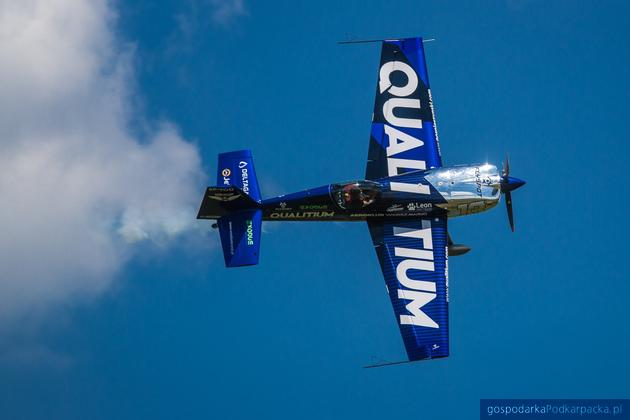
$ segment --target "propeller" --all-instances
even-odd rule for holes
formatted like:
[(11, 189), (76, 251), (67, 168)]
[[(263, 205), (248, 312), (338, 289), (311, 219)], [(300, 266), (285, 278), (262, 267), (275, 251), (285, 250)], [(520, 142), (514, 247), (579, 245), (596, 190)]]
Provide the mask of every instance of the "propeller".
[(515, 190), (525, 184), (523, 180), (509, 176), (510, 170), (509, 161), (509, 157), (506, 155), (501, 175), (500, 190), (505, 195), (506, 205), (508, 216), (509, 221), (512, 232), (514, 232), (514, 223), (512, 202), (511, 191)]

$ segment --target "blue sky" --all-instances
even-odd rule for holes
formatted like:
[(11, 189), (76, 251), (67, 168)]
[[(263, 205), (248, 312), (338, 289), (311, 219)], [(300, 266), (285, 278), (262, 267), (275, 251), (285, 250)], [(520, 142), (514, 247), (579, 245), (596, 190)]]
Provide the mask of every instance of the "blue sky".
[[(378, 44), (338, 46), (336, 40), (420, 35), (438, 40), (425, 46), (444, 163), (500, 162), (509, 152), (513, 175), (528, 180), (514, 195), (516, 234), (510, 233), (503, 205), (489, 212), (451, 221), (452, 238), (474, 248), (468, 255), (449, 260), (451, 358), (371, 370), (361, 368), (375, 359), (402, 360), (405, 354), (366, 226), (360, 223), (266, 223), (259, 266), (225, 270), (216, 232), (197, 222), (179, 236), (126, 248), (125, 254), (102, 287), (86, 296), (68, 292), (23, 332), (19, 323), (5, 328), (0, 338), (0, 409), (6, 419), (112, 419), (165, 418), (268, 419), (406, 418), (423, 419), (478, 418), (479, 398), (624, 398), (630, 393), (629, 267), (624, 262), (628, 232), (627, 159), (630, 43), (627, 2), (558, 2), (524, 1), (463, 2), (299, 2), (118, 0), (106, 9), (117, 13), (110, 26), (117, 52), (125, 51), (130, 97), (124, 119), (139, 143), (151, 143), (158, 126), (166, 121), (177, 129), (177, 147), (197, 146), (204, 177), (182, 177), (199, 196), (215, 177), (217, 152), (252, 148), (264, 197), (358, 177), (364, 174), (379, 55)], [(90, 271), (80, 273), (82, 281), (89, 282)], [(167, 165), (154, 165), (172, 177)], [(147, 168), (137, 165), (138, 177)]]

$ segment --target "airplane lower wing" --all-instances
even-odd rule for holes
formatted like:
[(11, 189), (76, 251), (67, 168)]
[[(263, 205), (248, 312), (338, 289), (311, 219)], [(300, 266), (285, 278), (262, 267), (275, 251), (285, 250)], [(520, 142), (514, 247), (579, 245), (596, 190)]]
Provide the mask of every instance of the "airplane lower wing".
[(368, 225), (390, 297), (408, 356), (410, 361), (443, 357), (449, 356), (448, 323), (448, 259), (447, 219), (444, 215), (437, 217), (425, 217), (417, 219), (387, 219), (368, 221)]

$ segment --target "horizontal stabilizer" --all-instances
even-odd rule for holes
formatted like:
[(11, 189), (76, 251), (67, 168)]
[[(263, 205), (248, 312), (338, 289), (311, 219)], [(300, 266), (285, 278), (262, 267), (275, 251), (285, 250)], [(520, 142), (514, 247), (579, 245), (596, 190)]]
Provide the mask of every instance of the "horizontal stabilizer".
[(234, 186), (228, 187), (209, 187), (207, 188), (198, 213), (197, 219), (217, 219), (229, 213), (234, 211), (259, 208), (260, 204), (240, 189)]
[(259, 259), (259, 254), (261, 234), (262, 216), (262, 210), (257, 209), (237, 211), (219, 218), (217, 222), (225, 260), (226, 267), (237, 267), (257, 264)]

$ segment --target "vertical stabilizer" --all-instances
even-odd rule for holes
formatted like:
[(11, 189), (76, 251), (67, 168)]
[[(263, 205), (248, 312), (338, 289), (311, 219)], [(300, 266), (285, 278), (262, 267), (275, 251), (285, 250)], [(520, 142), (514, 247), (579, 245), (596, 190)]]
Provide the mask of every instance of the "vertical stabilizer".
[(222, 187), (235, 186), (251, 197), (254, 201), (261, 202), (262, 199), (254, 167), (252, 154), (250, 150), (242, 150), (219, 154), (218, 164), (217, 185)]
[(217, 220), (226, 266), (230, 268), (258, 264), (261, 234), (262, 212), (260, 205), (262, 199), (254, 167), (251, 150), (242, 150), (219, 154), (218, 161), (217, 187), (211, 187), (207, 189), (198, 217), (205, 218), (212, 218), (219, 216)]

